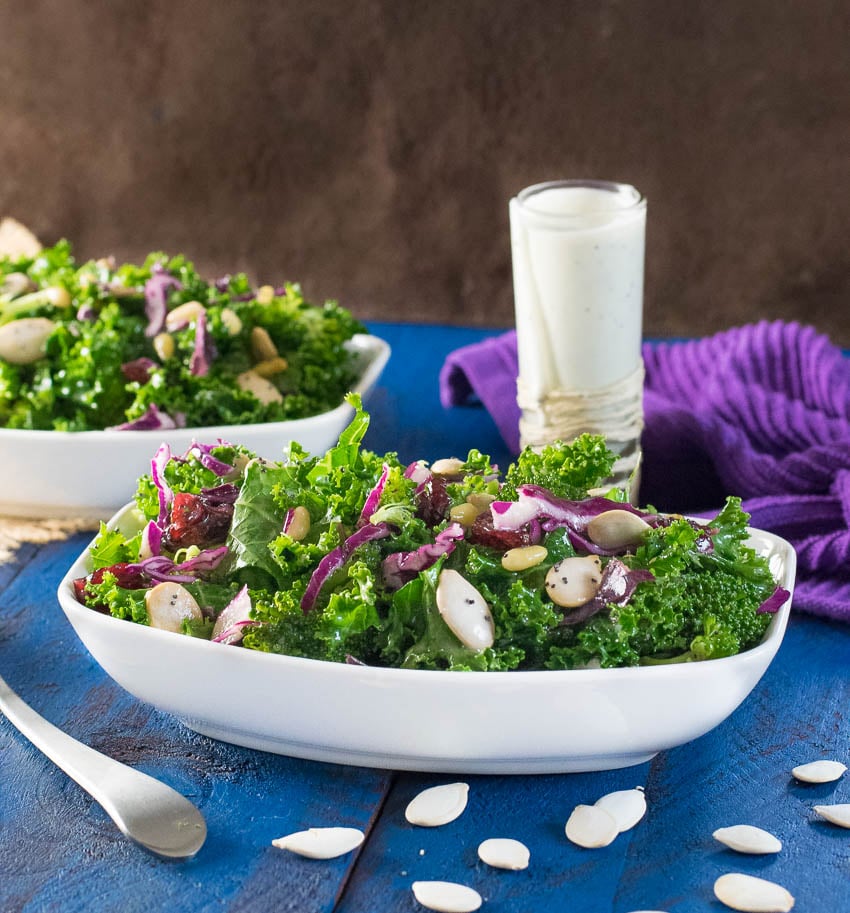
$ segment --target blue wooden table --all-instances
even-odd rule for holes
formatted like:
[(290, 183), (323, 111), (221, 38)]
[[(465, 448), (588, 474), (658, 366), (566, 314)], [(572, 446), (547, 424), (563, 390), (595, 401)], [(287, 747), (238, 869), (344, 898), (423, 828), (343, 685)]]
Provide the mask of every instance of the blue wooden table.
[[(330, 766), (252, 751), (201, 737), (123, 692), (95, 664), (67, 624), (54, 596), (60, 577), (90, 539), (90, 533), (63, 534), (43, 525), (27, 532), (16, 523), (0, 520), (0, 673), (44, 716), (79, 739), (174, 786), (202, 808), (210, 834), (200, 854), (186, 863), (163, 862), (128, 842), (93, 801), (0, 718), (0, 911), (95, 911), (199, 913), (210, 911), (384, 913), (421, 910), (409, 887), (414, 880), (451, 880), (473, 886), (493, 913), (668, 911), (682, 913), (725, 910), (713, 897), (712, 884), (723, 872), (740, 871), (780, 882), (795, 895), (797, 913), (850, 912), (850, 832), (815, 819), (813, 804), (850, 802), (850, 774), (826, 786), (804, 786), (791, 779), (791, 767), (822, 756), (850, 762), (850, 628), (794, 615), (783, 646), (764, 679), (731, 718), (709, 734), (636, 767), (610, 772), (548, 776), (477, 776), (464, 778), (471, 788), (468, 809), (457, 821), (437, 829), (414, 828), (403, 819), (406, 803), (422, 788), (459, 778)], [(509, 458), (488, 415), (474, 407), (444, 412), (438, 402), (437, 370), (448, 350), (483, 337), (482, 331), (379, 324), (371, 328), (393, 345), (394, 355), (369, 405), (374, 420), (366, 445), (380, 452), (395, 450), (405, 459), (463, 454), (474, 445), (505, 464)], [(582, 850), (565, 840), (564, 823), (576, 804), (593, 802), (605, 791), (644, 786), (649, 806), (645, 819), (605, 849)], [(362, 828), (368, 837), (359, 851), (329, 862), (311, 861), (271, 847), (272, 839), (307, 827), (340, 824)], [(744, 822), (765, 827), (783, 840), (783, 852), (769, 857), (742, 856), (722, 847), (710, 836), (716, 827)], [(521, 873), (490, 869), (476, 859), (477, 844), (490, 835), (521, 839), (531, 850), (531, 866)]]

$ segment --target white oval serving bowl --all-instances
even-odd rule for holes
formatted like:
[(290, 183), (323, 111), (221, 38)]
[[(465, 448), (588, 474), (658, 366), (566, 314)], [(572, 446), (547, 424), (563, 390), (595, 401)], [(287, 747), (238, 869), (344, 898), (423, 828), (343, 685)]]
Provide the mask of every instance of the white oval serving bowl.
[[(183, 453), (195, 440), (207, 443), (220, 439), (242, 444), (269, 460), (281, 460), (288, 442), (296, 440), (310, 453), (321, 454), (335, 443), (353, 415), (353, 409), (343, 402), (334, 409), (311, 417), (289, 421), (249, 425), (187, 428), (170, 430), (65, 432), (0, 429), (0, 514), (15, 517), (93, 520), (105, 520), (117, 511), (135, 489), (138, 478), (149, 471), (151, 458), (161, 442), (166, 441), (175, 453)], [(378, 337), (360, 333), (348, 343), (360, 362), (361, 374), (351, 390), (364, 395), (375, 385), (390, 355), (389, 345)]]
[[(546, 773), (613, 769), (642, 763), (661, 751), (694, 739), (721, 723), (741, 704), (761, 678), (781, 644), (790, 611), (791, 597), (775, 615), (761, 644), (737, 656), (700, 662), (635, 668), (562, 671), (458, 672), (393, 669), (341, 664), (257, 652), (183, 636), (106, 616), (76, 602), (72, 580), (89, 572), (87, 548), (66, 574), (58, 590), (60, 604), (80, 639), (107, 674), (135, 697), (179, 718), (187, 727), (207, 736), (243, 746), (301, 758), (380, 768), (461, 773)], [(779, 584), (792, 593), (797, 558), (790, 544), (773, 534), (752, 529), (750, 545), (767, 556)], [(133, 505), (128, 505), (109, 522), (114, 526), (132, 521)]]

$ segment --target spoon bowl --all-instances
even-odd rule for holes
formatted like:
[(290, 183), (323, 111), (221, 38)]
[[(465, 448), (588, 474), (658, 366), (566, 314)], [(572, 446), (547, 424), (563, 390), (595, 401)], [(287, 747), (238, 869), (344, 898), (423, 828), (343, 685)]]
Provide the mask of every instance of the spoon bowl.
[(150, 852), (167, 859), (182, 859), (194, 856), (205, 842), (207, 831), (205, 820), (198, 809), (187, 799), (170, 787), (150, 776), (112, 759), (81, 743), (43, 718), (19, 697), (0, 676), (0, 711), (25, 737), (97, 801), (123, 834)]

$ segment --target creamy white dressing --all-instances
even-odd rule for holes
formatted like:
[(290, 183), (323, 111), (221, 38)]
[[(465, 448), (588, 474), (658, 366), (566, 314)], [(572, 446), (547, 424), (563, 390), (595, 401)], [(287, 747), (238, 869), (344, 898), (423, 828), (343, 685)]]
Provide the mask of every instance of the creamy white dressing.
[(520, 376), (530, 397), (542, 398), (553, 391), (596, 390), (627, 378), (639, 367), (641, 356), (646, 202), (632, 186), (597, 182), (558, 182), (529, 187), (509, 202)]

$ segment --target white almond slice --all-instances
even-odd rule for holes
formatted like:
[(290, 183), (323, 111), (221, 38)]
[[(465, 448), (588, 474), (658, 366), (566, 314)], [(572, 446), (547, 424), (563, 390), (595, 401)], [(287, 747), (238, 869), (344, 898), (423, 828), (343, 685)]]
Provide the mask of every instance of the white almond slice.
[(523, 870), (528, 867), (530, 859), (530, 852), (524, 844), (517, 840), (509, 838), (489, 838), (481, 843), (478, 848), (478, 855), (481, 860), (492, 867), (516, 871)]
[(480, 894), (470, 887), (457, 883), (442, 881), (417, 881), (412, 883), (412, 890), (416, 899), (422, 906), (440, 913), (472, 913), (480, 908), (483, 902)]
[(609, 845), (616, 837), (619, 832), (617, 822), (613, 816), (603, 808), (580, 804), (575, 808), (566, 824), (565, 830), (567, 838), (572, 842), (585, 848), (597, 848)]
[(635, 788), (635, 789), (615, 791), (605, 795), (596, 801), (595, 806), (604, 809), (615, 819), (619, 832), (627, 831), (636, 825), (642, 818), (646, 812), (647, 805), (643, 789)]
[(850, 828), (850, 804), (844, 803), (845, 804), (823, 805), (818, 805), (814, 806), (814, 811), (829, 822), (844, 828)]
[(412, 824), (427, 827), (435, 827), (449, 823), (459, 817), (466, 807), (468, 798), (468, 784), (463, 781), (424, 789), (408, 805), (405, 812), (406, 820)]
[(315, 859), (332, 859), (350, 852), (360, 846), (364, 839), (364, 834), (360, 829), (345, 827), (320, 827), (293, 833), (272, 841), (272, 845), (278, 848), (287, 850), (302, 856)]
[(446, 624), (464, 646), (472, 650), (479, 651), (490, 647), (494, 644), (495, 631), (493, 619), (489, 606), (481, 593), (458, 572), (452, 569), (443, 569), (439, 576), (435, 597), (438, 610)]
[(782, 842), (772, 834), (765, 830), (751, 825), (735, 825), (715, 830), (712, 836), (721, 843), (732, 849), (742, 853), (751, 854), (760, 854), (777, 853), (782, 850)]
[(714, 894), (726, 907), (745, 913), (790, 913), (796, 900), (785, 888), (771, 881), (740, 873), (729, 873), (718, 878), (714, 885)]
[(819, 760), (792, 768), (792, 774), (796, 780), (811, 783), (824, 783), (836, 781), (843, 775), (847, 768), (843, 763), (829, 760)]

